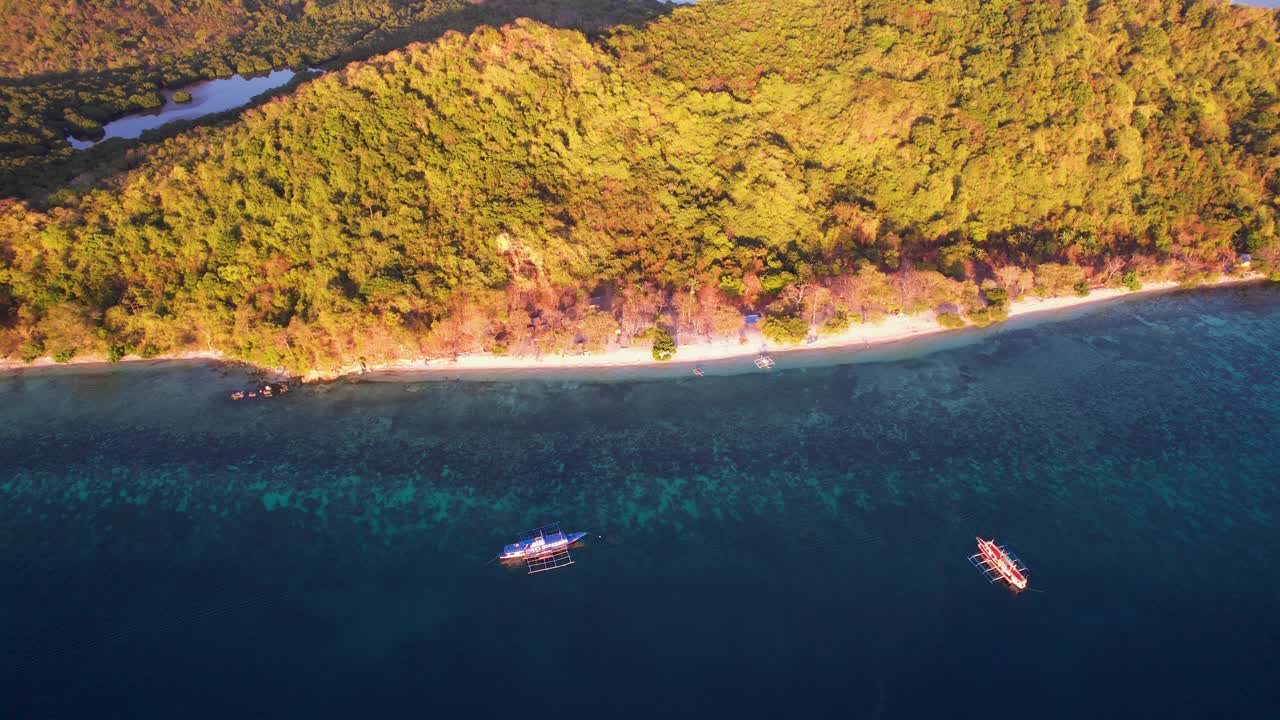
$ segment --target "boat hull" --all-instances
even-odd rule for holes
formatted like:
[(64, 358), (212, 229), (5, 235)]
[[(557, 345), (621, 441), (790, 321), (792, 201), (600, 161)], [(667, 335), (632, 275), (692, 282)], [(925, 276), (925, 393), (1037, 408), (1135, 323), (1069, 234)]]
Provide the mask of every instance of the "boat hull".
[(1019, 559), (1004, 547), (996, 545), (994, 540), (987, 540), (977, 537), (979, 553), (970, 557), (970, 561), (992, 582), (1001, 581), (1016, 593), (1026, 589), (1028, 582), (1025, 568)]
[(569, 547), (580, 541), (589, 534), (585, 532), (564, 534), (550, 542), (539, 542), (543, 538), (537, 538), (526, 542), (507, 545), (499, 556), (500, 560), (522, 560), (544, 556)]

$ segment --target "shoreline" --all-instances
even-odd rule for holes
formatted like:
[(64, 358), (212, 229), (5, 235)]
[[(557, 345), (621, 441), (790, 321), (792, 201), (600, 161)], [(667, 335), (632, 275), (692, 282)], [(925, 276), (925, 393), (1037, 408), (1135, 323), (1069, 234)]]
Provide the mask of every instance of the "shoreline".
[[(348, 377), (405, 374), (405, 380), (424, 379), (456, 373), (448, 379), (490, 379), (485, 373), (531, 372), (569, 370), (655, 370), (674, 367), (685, 368), (699, 363), (750, 359), (764, 353), (774, 356), (807, 354), (811, 352), (878, 348), (921, 338), (951, 334), (980, 328), (972, 324), (961, 328), (946, 328), (939, 325), (933, 311), (914, 315), (893, 315), (873, 323), (859, 323), (838, 334), (822, 336), (812, 343), (796, 345), (777, 345), (767, 342), (755, 331), (752, 340), (745, 343), (724, 339), (678, 344), (675, 356), (669, 361), (653, 361), (649, 346), (606, 349), (605, 353), (535, 357), (470, 354), (451, 359), (416, 359), (369, 365), (364, 370), (358, 364), (333, 371), (313, 371), (302, 378), (304, 383), (333, 381)], [(1085, 296), (1024, 297), (1010, 303), (1008, 318), (984, 329), (1000, 328), (1017, 318), (1056, 311), (1064, 311), (1127, 298), (1154, 295), (1183, 288), (1176, 280), (1145, 284), (1138, 292), (1115, 287), (1098, 289)], [(1260, 274), (1225, 276), (1187, 289), (1213, 288), (1251, 283), (1264, 279)]]
[[(612, 347), (599, 354), (533, 356), (500, 356), (488, 354), (469, 354), (450, 359), (407, 359), (363, 366), (359, 363), (328, 371), (311, 370), (301, 377), (302, 383), (322, 383), (363, 376), (390, 376), (408, 372), (414, 380), (458, 373), (457, 378), (475, 374), (477, 380), (486, 372), (531, 372), (564, 370), (653, 369), (689, 366), (704, 362), (744, 360), (766, 352), (771, 355), (803, 354), (821, 350), (834, 351), (878, 347), (928, 337), (978, 329), (973, 325), (952, 329), (939, 326), (932, 311), (913, 315), (893, 315), (874, 323), (859, 323), (838, 334), (822, 336), (807, 344), (785, 346), (768, 343), (755, 331), (750, 341), (702, 340), (677, 345), (676, 355), (669, 361), (654, 361), (649, 346)], [(988, 325), (987, 329), (1000, 327), (1017, 318), (1056, 311), (1064, 311), (1131, 297), (1149, 296), (1182, 288), (1181, 282), (1170, 281), (1147, 284), (1137, 292), (1119, 288), (1096, 289), (1087, 296), (1024, 297), (1009, 303), (1008, 320)], [(119, 365), (173, 361), (203, 361), (230, 366), (243, 366), (247, 371), (276, 376), (285, 375), (277, 368), (265, 368), (226, 358), (220, 350), (207, 350), (163, 354), (148, 358), (128, 356)], [(28, 368), (87, 368), (113, 365), (104, 359), (88, 356), (60, 364), (45, 356), (29, 364), (14, 360), (0, 360), (0, 374), (12, 374)], [(1213, 288), (1257, 282), (1263, 276), (1251, 274), (1243, 276), (1225, 276), (1187, 289)]]
[(174, 361), (207, 361), (232, 365), (242, 365), (252, 367), (240, 361), (225, 359), (223, 351), (213, 350), (185, 351), (173, 353), (166, 353), (144, 358), (136, 355), (129, 355), (123, 358), (117, 363), (112, 363), (100, 356), (77, 356), (66, 362), (58, 363), (48, 356), (43, 356), (29, 363), (11, 359), (0, 359), (0, 374), (10, 373), (27, 369), (64, 368), (86, 368), (102, 366), (133, 366), (145, 363), (156, 363)]

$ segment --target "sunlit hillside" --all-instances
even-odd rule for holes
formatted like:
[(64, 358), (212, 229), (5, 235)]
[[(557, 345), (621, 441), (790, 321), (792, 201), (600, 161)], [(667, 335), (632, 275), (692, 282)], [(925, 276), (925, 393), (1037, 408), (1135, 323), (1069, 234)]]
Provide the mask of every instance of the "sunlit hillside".
[[(639, 334), (657, 322), (712, 333), (719, 313), (753, 307), (845, 324), (886, 312), (950, 306), (985, 321), (1021, 292), (1061, 293), (1142, 276), (1181, 277), (1219, 271), (1250, 250), (1261, 268), (1276, 267), (1280, 144), (1279, 46), (1276, 14), (1213, 3), (1153, 2), (1118, 4), (868, 0), (722, 1), (688, 7), (639, 27), (594, 39), (526, 20), (416, 45), (322, 78), (224, 128), (196, 130), (169, 142), (117, 185), (65, 198), (47, 212), (15, 207), (2, 217), (4, 353), (28, 355), (65, 348), (217, 348), (257, 362), (316, 368), (367, 355), (570, 349), (618, 327)], [(605, 313), (586, 302), (591, 297), (609, 297)]]

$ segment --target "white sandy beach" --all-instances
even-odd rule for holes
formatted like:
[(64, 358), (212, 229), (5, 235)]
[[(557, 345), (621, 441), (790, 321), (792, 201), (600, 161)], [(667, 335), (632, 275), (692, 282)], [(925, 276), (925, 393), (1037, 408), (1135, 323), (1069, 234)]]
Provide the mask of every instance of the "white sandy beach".
[[(937, 321), (932, 312), (915, 315), (893, 315), (875, 323), (855, 324), (842, 333), (820, 337), (812, 343), (796, 346), (784, 346), (766, 342), (756, 332), (746, 344), (730, 339), (708, 340), (683, 338), (671, 363), (686, 364), (751, 357), (766, 351), (772, 355), (844, 348), (870, 347), (947, 332)], [(658, 367), (669, 363), (654, 361), (647, 343), (630, 347), (612, 347), (602, 353), (571, 355), (549, 355), (540, 357), (469, 354), (452, 359), (415, 359), (367, 366), (367, 372), (409, 372), (415, 377), (428, 377), (434, 373), (447, 374), (461, 373), (482, 375), (488, 371), (535, 371), (539, 369), (616, 369)], [(1025, 297), (1010, 303), (1009, 319), (1033, 314), (1067, 310), (1091, 304), (1171, 290), (1180, 287), (1178, 282), (1150, 283), (1137, 292), (1117, 288), (1096, 289), (1087, 296), (1063, 296), (1047, 298)], [(362, 367), (356, 365), (329, 372), (311, 372), (304, 378), (304, 382), (326, 381), (362, 372)], [(1224, 276), (1201, 287), (1235, 284), (1259, 280), (1259, 275)]]
[[(487, 354), (470, 354), (451, 359), (408, 359), (363, 367), (357, 364), (330, 371), (312, 371), (303, 376), (303, 382), (322, 382), (367, 372), (406, 372), (415, 377), (427, 378), (436, 374), (484, 374), (489, 371), (536, 371), (540, 369), (599, 369), (656, 368), (669, 364), (654, 361), (647, 343), (629, 347), (614, 347), (596, 354), (529, 356), (502, 356)], [(781, 346), (765, 342), (756, 331), (745, 344), (735, 339), (708, 340), (683, 338), (671, 363), (686, 364), (752, 357), (764, 351), (775, 354), (876, 346), (948, 332), (936, 322), (933, 312), (915, 315), (893, 315), (875, 323), (855, 324), (842, 333), (820, 337), (814, 342), (799, 346)], [(1095, 289), (1087, 297), (1065, 296), (1046, 298), (1026, 297), (1010, 303), (1009, 319), (1033, 314), (1067, 310), (1091, 304), (1171, 290), (1179, 286), (1177, 282), (1149, 283), (1136, 293), (1119, 288)], [(151, 361), (188, 360), (221, 361), (225, 359), (220, 351), (206, 350), (169, 354), (147, 359)], [(29, 364), (14, 360), (0, 360), (0, 372), (56, 365), (52, 359), (45, 357)], [(1256, 281), (1259, 275), (1225, 276), (1203, 286), (1217, 286)], [(81, 366), (107, 363), (101, 357), (83, 356), (61, 365)], [(146, 361), (136, 356), (128, 356), (122, 362)]]

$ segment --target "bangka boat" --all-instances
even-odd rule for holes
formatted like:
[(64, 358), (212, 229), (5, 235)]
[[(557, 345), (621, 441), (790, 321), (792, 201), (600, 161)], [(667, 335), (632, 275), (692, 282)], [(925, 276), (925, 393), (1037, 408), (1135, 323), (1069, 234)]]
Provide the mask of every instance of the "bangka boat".
[(589, 534), (585, 532), (564, 533), (557, 522), (517, 534), (517, 542), (505, 546), (498, 558), (503, 561), (522, 561), (526, 563), (529, 574), (561, 568), (574, 563), (568, 548)]
[(986, 540), (977, 536), (978, 552), (967, 559), (992, 583), (1005, 583), (1012, 592), (1020, 592), (1028, 588), (1028, 569), (1016, 555), (1004, 546), (997, 545), (994, 540)]
[(754, 360), (756, 367), (763, 370), (773, 368), (775, 363), (773, 359), (768, 354), (762, 354)]
[(271, 383), (264, 385), (241, 391), (237, 391), (230, 394), (230, 399), (235, 400), (279, 397), (289, 392), (289, 384), (281, 382), (280, 383)]

